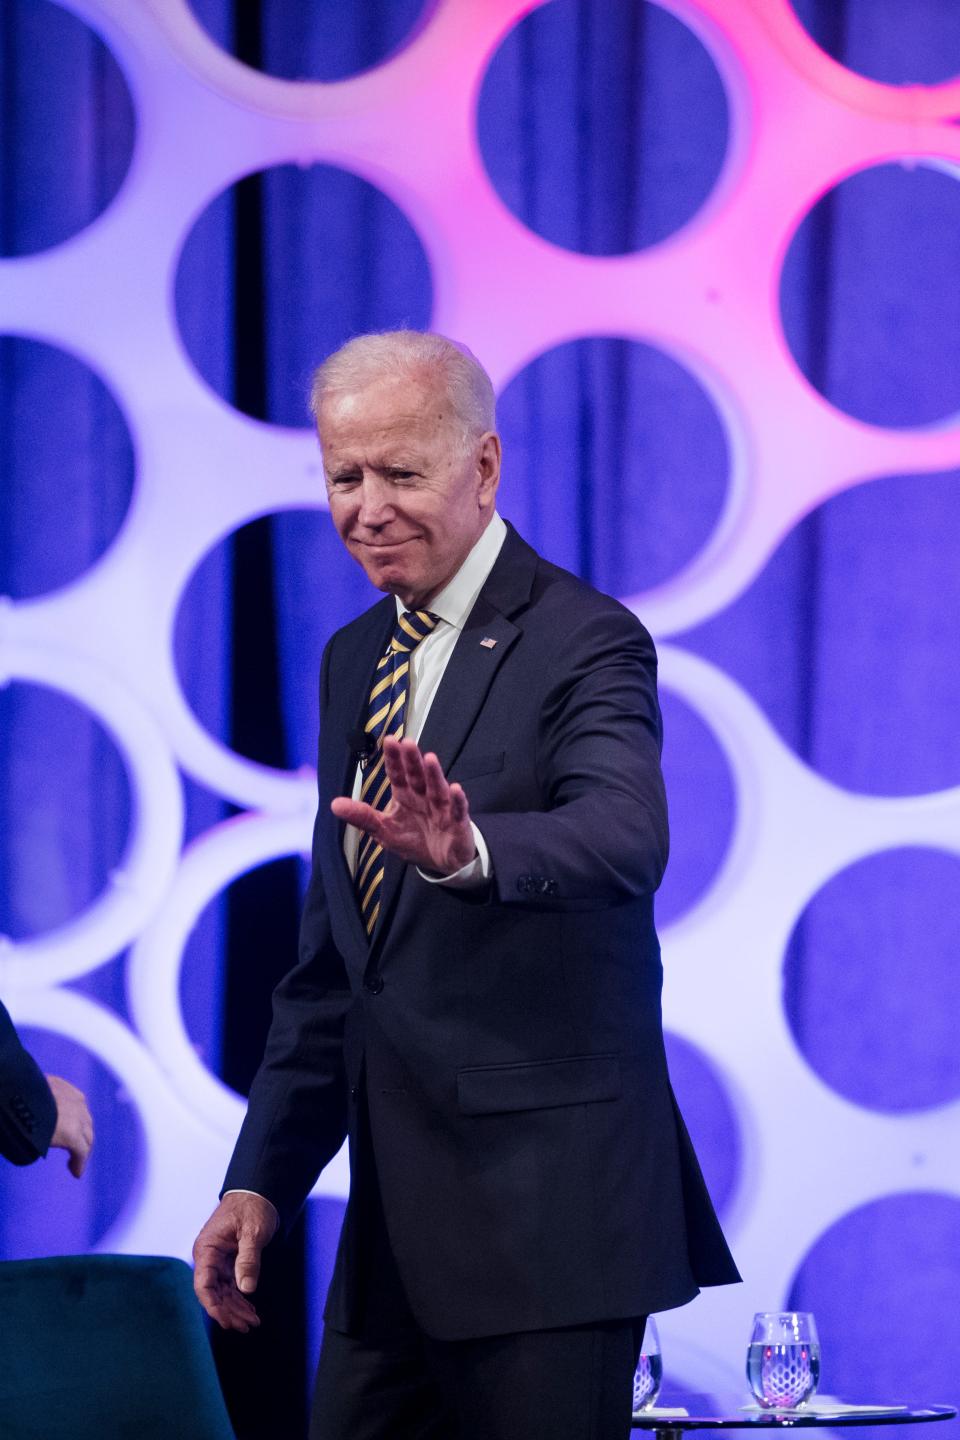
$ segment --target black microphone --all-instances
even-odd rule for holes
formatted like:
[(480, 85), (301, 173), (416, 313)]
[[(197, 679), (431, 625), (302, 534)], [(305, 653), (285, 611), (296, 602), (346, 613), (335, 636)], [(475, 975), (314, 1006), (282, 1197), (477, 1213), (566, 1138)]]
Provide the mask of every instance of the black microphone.
[(376, 752), (377, 742), (373, 734), (363, 729), (353, 729), (347, 733), (347, 742), (350, 748), (351, 756), (355, 763), (359, 763), (364, 770)]

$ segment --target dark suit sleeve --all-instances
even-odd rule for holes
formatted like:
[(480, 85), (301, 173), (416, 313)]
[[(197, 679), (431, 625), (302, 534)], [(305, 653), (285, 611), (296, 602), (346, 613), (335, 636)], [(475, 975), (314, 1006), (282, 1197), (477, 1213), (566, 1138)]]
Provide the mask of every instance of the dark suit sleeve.
[(492, 855), (494, 896), (499, 902), (552, 909), (600, 909), (657, 890), (668, 856), (667, 808), (660, 763), (662, 729), (656, 687), (656, 654), (648, 633), (628, 611), (612, 607), (588, 611), (566, 630), (551, 659), (551, 676), (542, 706), (535, 764), (544, 809), (473, 815)]
[(17, 1165), (26, 1165), (46, 1155), (57, 1121), (56, 1103), (47, 1080), (36, 1063), (22, 1045), (6, 1009), (0, 1003), (0, 1154)]
[[(324, 1166), (339, 1151), (347, 1130), (347, 1102), (343, 1052), (344, 1022), (352, 1000), (343, 960), (335, 945), (317, 855), (318, 814), (314, 842), (314, 863), (300, 927), (299, 962), (277, 986), (273, 998), (273, 1016), (262, 1062), (251, 1087), (247, 1112), (222, 1189), (248, 1189), (263, 1195), (275, 1205), (285, 1227), (291, 1223)], [(326, 694), (327, 654), (321, 670), (321, 708)]]

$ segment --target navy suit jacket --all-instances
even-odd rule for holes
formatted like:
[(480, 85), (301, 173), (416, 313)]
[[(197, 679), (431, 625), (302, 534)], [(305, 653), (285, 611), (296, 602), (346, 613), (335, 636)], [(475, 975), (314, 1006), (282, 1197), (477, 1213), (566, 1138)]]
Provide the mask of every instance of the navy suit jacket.
[[(329, 800), (351, 790), (354, 765), (348, 738), (362, 723), (373, 668), (394, 627), (395, 603), (390, 596), (332, 637), (322, 662), (318, 813), (298, 964), (275, 992), (273, 1025), (225, 1186), (268, 1195), (287, 1224), (347, 1132), (355, 1144), (356, 1100), (362, 1079), (390, 1241), (413, 1312), (429, 1335), (456, 1339), (636, 1316), (683, 1304), (703, 1285), (738, 1280), (669, 1084), (661, 1028), (661, 968), (652, 907), (669, 848), (653, 644), (632, 613), (536, 555), (511, 529), (449, 661), (419, 741), (464, 788), (493, 862), (493, 882), (478, 892), (428, 884), (413, 867), (388, 856), (378, 925), (367, 943)], [(342, 1245), (326, 1314), (336, 1328), (351, 1329), (351, 1283)]]
[(0, 1154), (17, 1165), (26, 1165), (45, 1155), (56, 1126), (57, 1114), (56, 1104), (48, 1082), (36, 1063), (22, 1045), (7, 1010), (0, 1003)]

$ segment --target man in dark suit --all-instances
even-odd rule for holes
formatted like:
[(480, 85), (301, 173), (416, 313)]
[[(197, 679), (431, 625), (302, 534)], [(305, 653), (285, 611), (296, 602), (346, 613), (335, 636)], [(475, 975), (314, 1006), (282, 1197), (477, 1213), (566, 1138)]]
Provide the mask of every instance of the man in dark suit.
[(78, 1179), (85, 1168), (93, 1141), (93, 1123), (83, 1095), (74, 1085), (58, 1076), (45, 1076), (21, 1043), (6, 1008), (0, 1002), (0, 1155), (17, 1165), (27, 1165), (46, 1155), (50, 1147), (63, 1148), (69, 1152), (68, 1168)]
[(311, 1432), (318, 1440), (403, 1436), (610, 1440), (628, 1434), (630, 1382), (646, 1314), (687, 1302), (700, 1286), (737, 1280), (667, 1078), (660, 1015), (661, 972), (652, 901), (668, 854), (653, 643), (633, 614), (537, 556), (494, 511), (501, 462), (490, 381), (469, 354), (441, 337), (402, 332), (353, 340), (319, 369), (313, 389), (332, 519), (346, 546), (387, 598), (333, 637), (322, 662), (319, 805), (299, 964), (277, 988), (271, 1032), (219, 1205), (195, 1245), (198, 1295), (222, 1326), (244, 1330), (258, 1322), (252, 1303), (263, 1245), (294, 1215), (322, 1167), (350, 1133), (351, 1193), (328, 1302)]

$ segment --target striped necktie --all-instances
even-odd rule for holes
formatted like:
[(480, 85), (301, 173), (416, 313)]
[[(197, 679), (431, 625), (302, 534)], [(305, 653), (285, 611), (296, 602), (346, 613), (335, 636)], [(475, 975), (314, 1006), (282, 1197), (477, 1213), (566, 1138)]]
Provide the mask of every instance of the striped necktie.
[[(436, 625), (438, 617), (425, 610), (403, 612), (399, 617), (387, 650), (377, 664), (367, 707), (364, 730), (376, 740), (376, 748), (364, 771), (359, 798), (378, 810), (385, 811), (391, 800), (391, 785), (385, 772), (382, 745), (385, 737), (403, 738), (409, 682), (410, 656)], [(358, 849), (354, 882), (366, 934), (371, 935), (379, 914), (381, 889), (384, 873), (382, 847), (369, 835), (362, 833)]]

